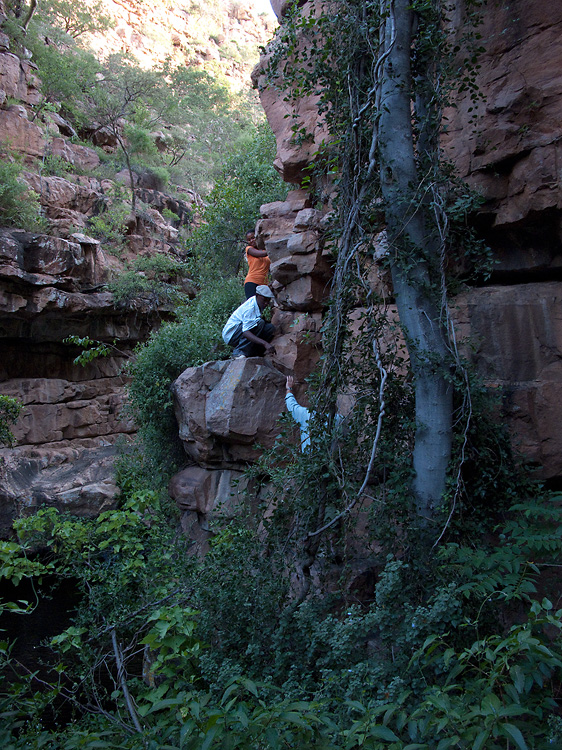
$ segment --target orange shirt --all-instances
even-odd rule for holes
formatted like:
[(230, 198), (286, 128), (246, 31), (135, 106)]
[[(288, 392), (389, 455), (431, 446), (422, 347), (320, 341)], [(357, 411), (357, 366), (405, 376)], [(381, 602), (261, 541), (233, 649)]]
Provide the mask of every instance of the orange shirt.
[(268, 256), (260, 257), (256, 257), (249, 254), (247, 250), (254, 249), (250, 246), (246, 246), (246, 256), (249, 267), (248, 273), (244, 281), (244, 283), (250, 282), (259, 285), (265, 284), (268, 276), (270, 264), (270, 259)]

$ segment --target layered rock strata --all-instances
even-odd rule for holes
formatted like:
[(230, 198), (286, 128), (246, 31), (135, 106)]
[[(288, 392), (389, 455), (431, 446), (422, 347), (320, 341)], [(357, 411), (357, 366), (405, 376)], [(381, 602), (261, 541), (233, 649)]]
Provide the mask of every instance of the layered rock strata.
[[(0, 393), (18, 399), (24, 407), (13, 430), (17, 446), (0, 450), (0, 534), (7, 533), (14, 516), (46, 504), (84, 515), (94, 515), (114, 502), (117, 494), (113, 471), (117, 440), (136, 431), (130, 417), (124, 413), (126, 380), (121, 371), (125, 358), (138, 341), (146, 339), (152, 327), (158, 323), (160, 313), (141, 300), (126, 308), (117, 309), (112, 293), (98, 290), (106, 275), (103, 251), (98, 241), (81, 234), (74, 234), (70, 240), (15, 230), (0, 230)], [(81, 348), (62, 343), (69, 336), (88, 337), (109, 344), (118, 338), (121, 352), (83, 367), (73, 362)]]
[[(38, 232), (0, 228), (0, 394), (18, 399), (24, 407), (13, 429), (17, 447), (0, 449), (0, 535), (7, 535), (14, 517), (46, 504), (81, 515), (95, 515), (115, 502), (118, 493), (113, 472), (118, 443), (136, 432), (130, 415), (125, 412), (126, 381), (121, 368), (137, 343), (146, 340), (151, 332), (170, 311), (168, 305), (140, 296), (120, 304), (104, 285), (112, 276), (121, 272), (128, 261), (160, 252), (177, 258), (178, 226), (192, 224), (193, 203), (168, 196), (151, 184), (146, 175), (138, 175), (138, 198), (148, 205), (127, 226), (128, 233), (118, 253), (110, 253), (102, 241), (89, 236), (91, 218), (113, 209), (116, 195), (127, 190), (116, 181), (90, 175), (101, 163), (96, 150), (69, 140), (75, 132), (59, 115), (48, 111), (39, 116), (30, 109), (41, 101), (33, 65), (8, 52), (8, 39), (0, 33), (0, 108), (0, 145), (9, 161), (15, 153), (27, 166), (21, 177), (35, 194), (42, 209), (44, 228)], [(63, 343), (68, 336), (88, 338), (108, 345), (113, 353), (83, 367), (73, 362), (82, 348)], [(45, 174), (48, 156), (65, 164), (64, 176)], [(175, 227), (161, 213), (166, 209), (176, 214)], [(7, 106), (8, 97), (19, 102)], [(116, 147), (107, 141), (107, 150)], [(119, 349), (111, 349), (115, 340)]]

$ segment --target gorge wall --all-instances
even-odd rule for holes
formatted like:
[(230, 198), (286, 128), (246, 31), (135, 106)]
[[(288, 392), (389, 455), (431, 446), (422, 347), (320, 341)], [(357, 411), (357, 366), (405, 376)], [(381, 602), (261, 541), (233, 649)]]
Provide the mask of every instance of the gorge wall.
[[(467, 352), (490, 384), (501, 388), (504, 415), (516, 444), (544, 480), (557, 484), (562, 476), (562, 439), (557, 428), (562, 415), (561, 383), (562, 205), (559, 152), (562, 133), (562, 83), (559, 39), (562, 28), (562, 8), (539, 0), (531, 5), (518, 0), (486, 6), (481, 34), (484, 48), (477, 84), (485, 97), (475, 104), (461, 97), (450, 114), (444, 146), (462, 176), (486, 198), (477, 217), (479, 233), (490, 247), (496, 263), (487, 284), (462, 290), (453, 302), (458, 339), (472, 341)], [(124, 397), (120, 355), (84, 369), (71, 363), (76, 353), (61, 343), (68, 334), (87, 335), (108, 343), (117, 338), (126, 354), (167, 312), (141, 306), (122, 310), (100, 286), (113, 260), (83, 231), (86, 219), (112, 187), (89, 179), (39, 178), (28, 175), (52, 221), (59, 222), (58, 236), (2, 231), (0, 265), (1, 393), (21, 397), (26, 407), (15, 428), (18, 447), (0, 451), (2, 479), (0, 503), (4, 531), (19, 510), (53, 502), (79, 513), (94, 513), (114, 500), (116, 490), (112, 470), (116, 440), (135, 429), (123, 411)], [(296, 397), (304, 400), (303, 381), (318, 361), (322, 316), (331, 274), (329, 255), (323, 244), (323, 230), (329, 205), (319, 206), (301, 186), (303, 174), (324, 134), (312, 100), (298, 102), (299, 120), (317, 135), (313, 143), (294, 143), (289, 106), (280, 93), (263, 85), (267, 52), (253, 74), (265, 112), (278, 140), (277, 169), (295, 188), (284, 201), (262, 206), (256, 236), (271, 257), (273, 285), (279, 302), (273, 321), (280, 329), (274, 361), (212, 363), (185, 372), (174, 387), (181, 438), (185, 440), (187, 469), (174, 478), (169, 490), (183, 512), (183, 528), (204, 542), (212, 513), (232, 513), (242, 469), (260, 455), (255, 442), (268, 446), (276, 435), (275, 421), (283, 409), (283, 374), (293, 371), (299, 384)], [(0, 50), (1, 102), (15, 97), (22, 104), (0, 108), (2, 131), (27, 159), (39, 157), (46, 136), (69, 162), (96, 159), (95, 153), (71, 143), (63, 124), (30, 122), (26, 109), (38, 95), (32, 64), (10, 54), (5, 43)], [(261, 407), (261, 422), (240, 428), (240, 415)], [(153, 252), (138, 231), (137, 251)], [(173, 246), (173, 238), (162, 224), (162, 243)], [(281, 22), (286, 2), (272, 3)], [(380, 275), (373, 273), (373, 284), (381, 284)]]
[[(562, 381), (560, 310), (562, 244), (562, 193), (560, 165), (562, 78), (559, 73), (561, 49), (557, 41), (562, 30), (562, 8), (540, 0), (530, 5), (522, 0), (508, 3), (489, 3), (483, 8), (480, 43), (485, 50), (479, 60), (476, 84), (482, 95), (475, 103), (467, 94), (457, 98), (456, 107), (447, 113), (448, 122), (443, 142), (446, 155), (453, 161), (460, 176), (485, 197), (476, 219), (479, 233), (492, 251), (494, 262), (492, 275), (483, 287), (465, 289), (454, 300), (457, 336), (472, 343), (467, 353), (490, 384), (501, 388), (504, 416), (508, 420), (516, 447), (520, 449), (542, 478), (558, 482), (562, 474), (562, 440), (558, 428), (562, 413), (559, 395)], [(290, 316), (303, 312), (317, 316), (325, 289), (321, 242), (315, 242), (314, 231), (321, 228), (321, 212), (317, 211), (312, 233), (300, 223), (291, 225), (290, 203), (274, 208), (263, 206), (258, 237), (273, 258), (272, 274), (283, 307)], [(253, 75), (278, 145), (276, 165), (286, 181), (299, 185), (325, 133), (313, 99), (302, 100), (292, 109), (282, 93), (267, 85), (263, 73), (271, 57), (266, 52)], [(302, 146), (292, 137), (293, 118), (315, 136)], [(455, 2), (452, 23), (461, 35), (462, 1)], [(272, 3), (281, 23), (287, 4), (280, 1)]]
[[(479, 237), (485, 241), (493, 255), (493, 271), (484, 285), (464, 287), (451, 302), (456, 334), (465, 354), (476, 366), (488, 384), (501, 392), (501, 418), (508, 423), (514, 447), (535, 470), (536, 475), (557, 487), (562, 479), (562, 438), (558, 426), (562, 418), (562, 322), (560, 307), (562, 292), (562, 192), (559, 150), (562, 137), (562, 78), (559, 73), (561, 51), (562, 9), (541, 0), (531, 5), (520, 1), (485, 5), (480, 31), (483, 49), (476, 84), (482, 96), (475, 102), (467, 95), (458, 97), (455, 108), (447, 112), (448, 124), (442, 143), (446, 154), (453, 162), (460, 177), (484, 196), (476, 220)], [(305, 399), (302, 382), (318, 362), (322, 316), (331, 274), (329, 256), (323, 244), (323, 227), (330, 209), (300, 187), (318, 148), (327, 135), (312, 97), (290, 104), (284, 93), (267, 84), (264, 73), (271, 59), (270, 49), (265, 51), (252, 76), (277, 142), (276, 167), (285, 180), (295, 186), (286, 201), (262, 206), (257, 229), (258, 244), (272, 257), (271, 275), (279, 306), (272, 320), (282, 329), (273, 363), (281, 372), (292, 371), (300, 384), (299, 399)], [(210, 435), (224, 446), (237, 438), (214, 431), (211, 418), (205, 438), (189, 430), (185, 413), (190, 404), (178, 380), (176, 392), (180, 430), (192, 466), (172, 480), (170, 490), (183, 512), (183, 524), (197, 540), (204, 536), (210, 519), (224, 508), (225, 499), (236, 495), (217, 490), (221, 482), (210, 483), (213, 472), (242, 470), (245, 462), (258, 460), (247, 452), (239, 463), (224, 460), (224, 453), (202, 456), (201, 450)], [(239, 390), (238, 396), (246, 411), (269, 404), (265, 419), (270, 424), (285, 407), (265, 388), (263, 394)], [(390, 315), (394, 316), (391, 287), (381, 265), (377, 271), (376, 254), (371, 279), (373, 287), (384, 290)], [(451, 23), (461, 35), (462, 0), (455, 5)], [(314, 136), (303, 143), (293, 137), (293, 124)], [(275, 0), (271, 2), (281, 24), (288, 2)], [(306, 12), (316, 13), (313, 3), (300, 3)], [(200, 449), (193, 451), (193, 440), (201, 440)], [(359, 307), (352, 315), (358, 319), (362, 311)]]
[[(110, 207), (120, 187), (119, 176), (108, 179), (88, 175), (101, 164), (97, 150), (76, 142), (73, 126), (48, 108), (38, 116), (34, 108), (42, 101), (34, 64), (10, 52), (8, 36), (0, 32), (0, 148), (6, 161), (22, 160), (24, 167), (22, 178), (35, 193), (43, 211), (44, 227), (37, 230), (0, 228), (0, 394), (17, 398), (24, 407), (13, 430), (17, 446), (0, 448), (0, 535), (7, 534), (14, 517), (42, 505), (54, 505), (80, 515), (94, 515), (113, 504), (118, 493), (113, 472), (117, 441), (130, 437), (137, 429), (125, 411), (126, 379), (121, 368), (137, 343), (146, 340), (151, 332), (172, 311), (169, 302), (140, 297), (120, 303), (107, 288), (106, 283), (133, 259), (161, 253), (172, 258), (177, 254), (178, 226), (192, 223), (196, 196), (186, 191), (185, 199), (176, 199), (139, 182), (138, 194), (146, 205), (141, 215), (128, 222), (126, 242), (118, 254), (108, 252), (103, 242), (87, 235), (89, 220)], [(64, 344), (68, 336), (87, 337), (111, 346), (117, 339), (118, 345), (111, 355), (82, 366), (74, 362), (82, 347)], [(64, 176), (52, 176), (43, 168), (47, 156), (65, 164)], [(109, 133), (102, 133), (104, 150), (110, 154), (118, 146)], [(179, 218), (174, 224), (162, 214), (166, 208)], [(5, 16), (0, 2), (0, 23)]]

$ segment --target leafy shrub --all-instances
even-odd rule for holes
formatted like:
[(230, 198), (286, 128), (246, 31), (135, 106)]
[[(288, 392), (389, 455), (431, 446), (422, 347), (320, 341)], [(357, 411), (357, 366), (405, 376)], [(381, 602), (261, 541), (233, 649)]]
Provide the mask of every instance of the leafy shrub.
[(130, 213), (130, 206), (126, 203), (113, 203), (104, 212), (92, 217), (88, 220), (89, 230), (92, 236), (117, 248), (123, 244), (126, 227), (126, 221)]
[(129, 144), (131, 153), (140, 154), (144, 154), (148, 156), (153, 156), (157, 154), (157, 149), (153, 139), (149, 131), (136, 123), (129, 123), (125, 128), (125, 135)]
[(180, 220), (180, 216), (179, 216), (169, 208), (164, 208), (161, 212), (162, 216), (166, 219), (173, 223), (179, 222)]
[(118, 304), (126, 305), (138, 297), (143, 296), (151, 290), (151, 286), (150, 282), (144, 275), (140, 275), (133, 271), (126, 271), (108, 283), (107, 286), (114, 296), (115, 300)]
[(135, 259), (133, 268), (137, 271), (141, 271), (161, 279), (172, 277), (188, 277), (190, 270), (187, 263), (171, 257), (162, 253), (159, 253), (151, 256), (142, 256)]
[(3, 395), (0, 395), (0, 444), (12, 446), (14, 442), (14, 437), (10, 428), (16, 421), (24, 405), (15, 398)]
[(170, 180), (170, 172), (166, 167), (162, 166), (151, 166), (149, 171), (151, 176), (154, 181), (158, 186), (157, 189), (161, 190), (167, 186)]
[(42, 164), (42, 173), (47, 175), (60, 176), (66, 176), (71, 172), (76, 174), (77, 168), (66, 160), (59, 156), (55, 156), (52, 154), (47, 154), (44, 158)]
[(5, 226), (24, 228), (30, 231), (43, 229), (46, 223), (41, 214), (41, 209), (37, 194), (24, 183), (21, 175), (24, 167), (18, 162), (0, 162), (0, 223)]
[(221, 339), (221, 331), (231, 312), (242, 302), (243, 296), (241, 284), (237, 279), (227, 280), (217, 280), (210, 283), (179, 313), (179, 321), (166, 323), (152, 335), (149, 341), (137, 350), (135, 362), (129, 368), (133, 379), (129, 391), (130, 399), (137, 420), (143, 428), (152, 426), (160, 437), (159, 441), (163, 450), (175, 439), (177, 428), (173, 415), (170, 385), (187, 367), (201, 364), (207, 361), (223, 357), (229, 353)]
[(113, 293), (115, 300), (119, 305), (126, 306), (136, 299), (141, 298), (148, 302), (154, 310), (160, 305), (172, 301), (180, 303), (182, 296), (175, 286), (159, 279), (159, 274), (153, 274), (146, 276), (144, 272), (130, 270), (124, 272), (108, 283), (107, 288)]
[(101, 66), (92, 54), (84, 50), (74, 48), (63, 55), (56, 46), (44, 43), (44, 37), (31, 34), (27, 42), (33, 54), (33, 59), (38, 68), (38, 76), (41, 82), (40, 87), (46, 103), (61, 102), (62, 106), (61, 110), (78, 129), (88, 124), (88, 115), (84, 107), (85, 102), (91, 93), (99, 84), (97, 77), (101, 70)]

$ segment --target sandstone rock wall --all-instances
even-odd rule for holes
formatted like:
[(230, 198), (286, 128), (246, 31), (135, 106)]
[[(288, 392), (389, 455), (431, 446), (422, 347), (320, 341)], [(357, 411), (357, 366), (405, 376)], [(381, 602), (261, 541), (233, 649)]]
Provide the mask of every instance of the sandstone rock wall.
[[(73, 128), (55, 113), (47, 112), (38, 117), (32, 107), (41, 100), (33, 64), (8, 52), (8, 39), (0, 33), (0, 147), (4, 159), (22, 158), (27, 166), (21, 177), (35, 194), (42, 209), (44, 228), (37, 232), (0, 227), (0, 394), (17, 398), (24, 407), (13, 430), (17, 443), (14, 449), (0, 448), (0, 536), (8, 534), (13, 517), (47, 503), (83, 515), (95, 515), (115, 502), (117, 494), (113, 468), (119, 441), (128, 439), (136, 429), (125, 409), (127, 383), (121, 368), (137, 343), (145, 340), (170, 311), (168, 303), (155, 303), (142, 296), (120, 304), (105, 286), (111, 275), (122, 271), (126, 263), (139, 256), (151, 256), (158, 252), (177, 257), (178, 225), (189, 225), (193, 219), (193, 203), (168, 196), (139, 180), (138, 195), (149, 207), (127, 225), (129, 234), (118, 254), (110, 254), (102, 241), (88, 236), (90, 218), (111, 209), (119, 184), (115, 181), (90, 175), (101, 164), (97, 151), (72, 141)], [(86, 337), (110, 345), (118, 339), (119, 352), (83, 367), (73, 363), (81, 348), (63, 343), (68, 336)], [(44, 163), (47, 156), (57, 157), (68, 165), (64, 177), (45, 174)], [(161, 212), (168, 208), (179, 217), (174, 228)], [(116, 147), (107, 142), (106, 150)]]
[[(135, 432), (130, 416), (124, 412), (126, 380), (120, 372), (126, 356), (138, 341), (146, 339), (152, 327), (158, 324), (160, 312), (140, 300), (134, 305), (120, 309), (109, 291), (98, 291), (106, 273), (103, 251), (99, 242), (77, 233), (69, 240), (21, 231), (0, 230), (0, 393), (20, 400), (24, 407), (13, 430), (17, 447), (0, 449), (0, 534), (6, 534), (14, 517), (45, 503), (76, 513), (94, 515), (114, 502), (117, 494), (113, 471), (117, 441)], [(85, 336), (109, 344), (117, 338), (122, 354), (105, 358), (84, 368), (72, 362), (81, 348), (63, 344), (65, 338), (72, 335)]]
[[(540, 476), (557, 482), (562, 475), (562, 452), (557, 430), (562, 417), (559, 362), (562, 357), (560, 315), (562, 232), (562, 194), (559, 147), (562, 136), (562, 78), (560, 74), (562, 7), (542, 0), (530, 4), (522, 0), (504, 4), (488, 4), (484, 7), (481, 45), (486, 49), (479, 61), (476, 83), (484, 97), (475, 102), (467, 95), (459, 96), (456, 108), (447, 113), (448, 121), (442, 144), (462, 177), (483, 194), (485, 201), (476, 219), (480, 235), (490, 247), (494, 258), (494, 270), (487, 286), (465, 290), (456, 301), (455, 316), (459, 338), (472, 341), (476, 349), (466, 349), (490, 384), (502, 390), (505, 412), (515, 443), (536, 466)], [(311, 212), (305, 191), (298, 190), (283, 204), (262, 207), (263, 218), (258, 226), (258, 240), (272, 255), (272, 276), (284, 311), (279, 318), (305, 313), (319, 330), (323, 300), (328, 290), (329, 265), (322, 249), (322, 211)], [(276, 166), (285, 179), (298, 184), (324, 132), (311, 98), (292, 109), (280, 92), (265, 85), (264, 71), (271, 57), (267, 51), (253, 73), (267, 117), (276, 135), (278, 147)], [(315, 143), (298, 144), (292, 137), (293, 115), (315, 138)], [(463, 0), (453, 3), (452, 33), (462, 35)], [(372, 282), (391, 294), (387, 280), (374, 270)], [(287, 5), (279, 0), (272, 5), (281, 21)], [(299, 354), (289, 363), (299, 369)]]
[(254, 357), (207, 363), (201, 366), (186, 369), (172, 385), (177, 423), (189, 465), (171, 479), (169, 491), (182, 513), (182, 527), (195, 544), (194, 551), (205, 550), (212, 520), (231, 517), (235, 513), (244, 490), (249, 488), (249, 483), (243, 473), (246, 467), (258, 461), (263, 450), (271, 448), (280, 431), (279, 417), (285, 410), (285, 377), (269, 358)]

